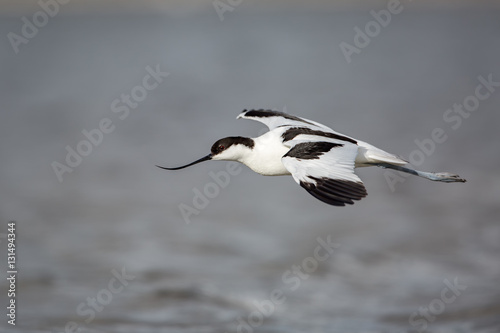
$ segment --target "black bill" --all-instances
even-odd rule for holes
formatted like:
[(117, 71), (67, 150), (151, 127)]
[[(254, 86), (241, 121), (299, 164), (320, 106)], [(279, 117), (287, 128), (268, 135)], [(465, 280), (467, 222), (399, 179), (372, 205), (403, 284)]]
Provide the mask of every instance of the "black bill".
[(183, 166), (172, 168), (168, 168), (156, 165), (159, 168), (167, 170), (177, 170), (185, 168), (193, 165), (204, 161), (211, 160), (212, 158), (212, 154), (210, 154), (197, 160), (193, 162)]

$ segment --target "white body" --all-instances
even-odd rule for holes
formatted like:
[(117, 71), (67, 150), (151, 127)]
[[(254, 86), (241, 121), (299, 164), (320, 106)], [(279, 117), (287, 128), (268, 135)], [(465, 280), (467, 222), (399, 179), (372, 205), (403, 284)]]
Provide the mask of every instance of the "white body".
[(291, 175), (290, 171), (286, 169), (282, 161), (282, 157), (290, 150), (290, 147), (285, 146), (281, 141), (276, 130), (274, 130), (266, 133), (259, 137), (254, 138), (255, 146), (251, 152), (243, 155), (238, 161), (244, 164), (257, 173), (268, 176)]
[[(227, 160), (229, 155), (238, 156), (235, 160), (247, 166), (253, 171), (262, 175), (269, 176), (291, 175), (292, 173), (287, 169), (283, 163), (283, 156), (289, 151), (292, 146), (284, 142), (281, 136), (288, 127), (278, 127), (254, 139), (255, 145), (252, 149), (239, 145), (230, 148), (225, 152), (212, 158), (214, 159)], [(407, 162), (394, 155), (373, 146), (365, 142), (357, 140), (357, 153), (354, 162), (354, 167), (365, 167), (384, 162), (399, 165), (407, 164)], [(315, 139), (310, 135), (299, 135), (298, 137), (305, 140), (310, 139)], [(338, 133), (330, 130), (333, 133)]]

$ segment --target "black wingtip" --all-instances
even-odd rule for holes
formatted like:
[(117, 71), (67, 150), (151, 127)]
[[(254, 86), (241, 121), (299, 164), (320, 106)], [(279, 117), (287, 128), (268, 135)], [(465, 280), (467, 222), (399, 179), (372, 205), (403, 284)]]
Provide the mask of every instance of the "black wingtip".
[(346, 204), (351, 205), (355, 203), (354, 200), (360, 200), (368, 195), (364, 186), (363, 183), (339, 179), (309, 177), (317, 183), (305, 182), (301, 181), (300, 184), (306, 191), (319, 200), (334, 206), (345, 206)]

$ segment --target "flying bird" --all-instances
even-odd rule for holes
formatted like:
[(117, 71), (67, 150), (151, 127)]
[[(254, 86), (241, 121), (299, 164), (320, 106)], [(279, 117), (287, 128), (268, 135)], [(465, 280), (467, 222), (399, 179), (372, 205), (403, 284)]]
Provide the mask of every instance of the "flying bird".
[(212, 145), (210, 154), (184, 166), (171, 168), (156, 166), (168, 170), (178, 170), (208, 160), (220, 160), (240, 162), (261, 175), (270, 176), (291, 175), (296, 182), (314, 197), (328, 204), (336, 206), (345, 206), (368, 195), (362, 180), (354, 172), (354, 168), (374, 166), (393, 169), (435, 181), (448, 182), (467, 182), (457, 175), (446, 172), (437, 173), (418, 171), (405, 166), (408, 162), (397, 156), (375, 147), (367, 143), (339, 133), (326, 126), (314, 121), (277, 111), (259, 109), (261, 110), (245, 110), (236, 117), (262, 122), (270, 130), (259, 137), (251, 138), (237, 136), (221, 138)]

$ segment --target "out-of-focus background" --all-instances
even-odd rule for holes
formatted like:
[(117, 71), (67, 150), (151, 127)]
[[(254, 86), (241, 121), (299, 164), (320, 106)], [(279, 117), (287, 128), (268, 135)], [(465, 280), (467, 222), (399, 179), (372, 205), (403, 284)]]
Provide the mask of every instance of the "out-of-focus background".
[[(206, 1), (1, 1), (0, 40), (0, 285), (1, 299), (0, 332), (500, 332), (500, 162), (498, 125), (500, 121), (500, 11), (498, 2), (478, 1), (272, 1), (234, 0)], [(416, 177), (407, 178), (376, 168), (357, 170), (370, 195), (351, 207), (337, 208), (318, 202), (289, 177), (263, 177), (242, 166), (234, 171), (227, 162), (207, 162), (175, 173), (157, 169), (154, 165), (177, 166), (206, 155), (215, 140), (230, 135), (257, 136), (265, 128), (259, 123), (234, 119), (244, 108), (273, 108), (318, 121), (336, 130), (412, 160), (422, 170), (455, 172), (469, 180), (464, 184), (435, 183)], [(7, 221), (17, 221), (17, 326), (7, 324)]]

